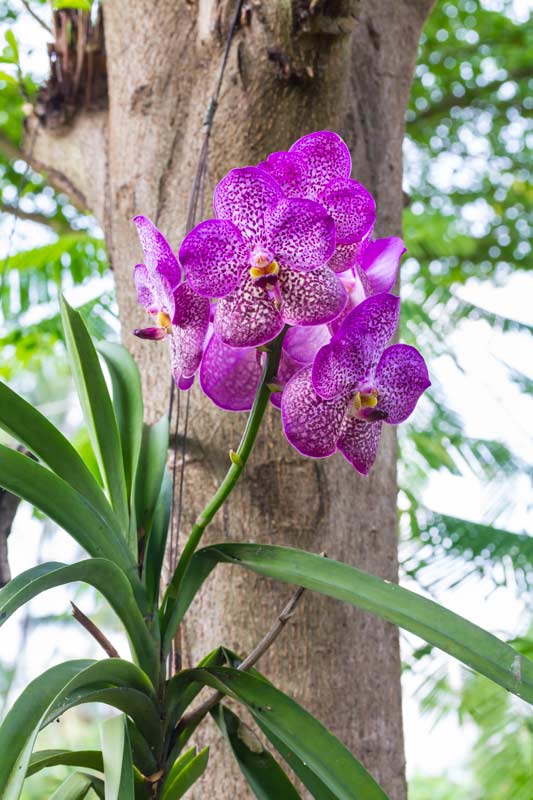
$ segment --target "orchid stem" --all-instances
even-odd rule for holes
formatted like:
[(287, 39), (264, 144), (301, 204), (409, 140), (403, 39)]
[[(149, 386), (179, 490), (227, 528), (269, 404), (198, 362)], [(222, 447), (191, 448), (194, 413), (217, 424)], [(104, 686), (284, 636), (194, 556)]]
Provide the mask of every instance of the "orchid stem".
[(173, 576), (164, 597), (163, 608), (167, 608), (169, 600), (177, 598), (182, 581), (205, 530), (234, 488), (242, 473), (252, 450), (272, 392), (271, 383), (277, 374), (281, 353), (283, 340), (286, 330), (285, 328), (275, 340), (265, 348), (267, 355), (261, 380), (238, 448), (236, 453), (232, 451), (231, 464), (226, 475), (214, 496), (198, 517), (182, 553)]

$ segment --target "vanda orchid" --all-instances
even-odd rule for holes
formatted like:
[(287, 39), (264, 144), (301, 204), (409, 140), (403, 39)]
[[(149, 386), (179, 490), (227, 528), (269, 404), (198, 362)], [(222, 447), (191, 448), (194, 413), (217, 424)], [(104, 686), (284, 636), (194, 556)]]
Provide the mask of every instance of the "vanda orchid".
[[(52, 797), (82, 800), (91, 794), (107, 800), (180, 800), (208, 768), (209, 746), (197, 751), (193, 741), (199, 727), (209, 715), (232, 751), (252, 794), (260, 798), (299, 800), (301, 791), (292, 783), (293, 772), (314, 798), (388, 800), (386, 793), (354, 755), (321, 723), (252, 667), (266, 653), (294, 612), (304, 590), (317, 591), (394, 623), (449, 653), (525, 701), (533, 702), (533, 663), (508, 644), (444, 608), (397, 585), (335, 560), (276, 543), (239, 540), (200, 546), (204, 532), (229, 497), (244, 470), (270, 403), (274, 405), (289, 443), (304, 456), (323, 459), (339, 451), (359, 473), (367, 475), (375, 463), (383, 424), (396, 425), (407, 419), (430, 384), (426, 363), (414, 347), (390, 343), (399, 322), (400, 299), (390, 293), (404, 248), (400, 238), (373, 239), (375, 204), (367, 190), (351, 178), (349, 149), (336, 134), (322, 131), (300, 139), (287, 153), (275, 153), (260, 165), (233, 170), (215, 188), (215, 219), (202, 222), (185, 237), (177, 258), (163, 234), (144, 215), (135, 218), (145, 261), (133, 268), (138, 301), (151, 316), (152, 325), (135, 331), (139, 338), (168, 341), (176, 390), (190, 390), (198, 372), (200, 389), (221, 409), (249, 412), (237, 451), (230, 450), (226, 473), (187, 534), (181, 504), (187, 440), (185, 419), (178, 494), (167, 468), (171, 418), (178, 438), (179, 403), (174, 403), (174, 385), (168, 412), (155, 424), (145, 423), (139, 370), (125, 347), (101, 341), (96, 350), (81, 315), (62, 300), (61, 313), (67, 350), (100, 480), (67, 439), (36, 409), (0, 381), (0, 426), (34, 457), (0, 443), (0, 487), (32, 503), (69, 533), (89, 557), (74, 564), (42, 563), (20, 574), (0, 589), (0, 626), (25, 603), (46, 590), (78, 580), (100, 592), (120, 620), (131, 650), (123, 659), (107, 636), (75, 606), (74, 617), (105, 651), (104, 659), (76, 659), (53, 666), (23, 690), (0, 725), (0, 799), (20, 800), (27, 775), (61, 764), (75, 770)], [(296, 586), (293, 595), (271, 628), (247, 655), (242, 641), (215, 648), (194, 664), (179, 650), (184, 618), (207, 578), (219, 563)], [(74, 705), (103, 701), (120, 712), (103, 721), (99, 750), (49, 749), (31, 754), (40, 731)], [(111, 381), (107, 381), (98, 356), (103, 357)], [(258, 725), (261, 741), (248, 725)]]
[[(214, 197), (215, 219), (201, 222), (186, 236), (179, 251), (179, 263), (163, 235), (144, 217), (135, 218), (147, 262), (134, 268), (139, 301), (155, 316), (158, 326), (135, 332), (146, 338), (169, 338), (176, 383), (181, 390), (191, 387), (198, 366), (201, 390), (218, 406), (229, 411), (250, 411), (262, 384), (269, 342), (280, 339), (279, 358), (267, 384), (272, 404), (282, 409), (283, 428), (290, 443), (304, 455), (320, 459), (339, 450), (360, 473), (368, 474), (377, 454), (382, 423), (397, 424), (408, 417), (430, 382), (423, 359), (414, 349), (400, 344), (384, 349), (397, 327), (400, 300), (390, 294), (405, 247), (400, 238), (371, 239), (377, 211), (372, 196), (360, 183), (350, 178), (351, 160), (347, 146), (337, 134), (324, 131), (304, 136), (287, 151), (274, 153), (258, 166), (232, 170), (216, 187)], [(328, 375), (333, 389), (324, 384)], [(185, 282), (181, 282), (181, 266), (185, 273)]]

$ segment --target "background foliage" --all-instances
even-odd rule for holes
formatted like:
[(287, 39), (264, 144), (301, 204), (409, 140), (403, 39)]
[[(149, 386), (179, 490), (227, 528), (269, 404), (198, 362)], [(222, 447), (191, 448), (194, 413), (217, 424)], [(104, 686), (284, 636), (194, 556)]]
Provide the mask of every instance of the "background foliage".
[[(480, 389), (470, 392), (462, 343), (488, 341), (496, 329), (506, 343), (496, 352), (494, 372), (486, 375), (486, 395), (495, 395), (503, 418), (516, 416), (518, 407), (511, 402), (520, 393), (531, 403), (533, 376), (517, 353), (533, 330), (532, 320), (495, 312), (493, 300), (508, 286), (516, 293), (530, 286), (532, 209), (531, 168), (533, 73), (533, 28), (527, 24), (527, 4), (502, 0), (440, 0), (423, 33), (407, 119), (405, 147), (406, 195), (404, 234), (409, 253), (403, 268), (403, 338), (419, 347), (435, 367), (432, 391), (403, 435), (401, 445), (402, 560), (405, 580), (438, 597), (451, 589), (490, 592), (501, 586), (517, 595), (522, 606), (530, 606), (533, 544), (522, 528), (529, 509), (524, 498), (532, 472), (521, 449), (505, 435), (505, 426), (494, 424), (495, 437), (471, 432), (472, 396), (479, 402)], [(118, 325), (102, 236), (93, 219), (74, 207), (25, 162), (21, 152), (25, 105), (34, 101), (43, 64), (36, 65), (27, 49), (44, 50), (45, 33), (17, 0), (0, 0), (0, 16), (6, 36), (0, 68), (0, 187), (4, 249), (0, 253), (0, 374), (50, 415), (72, 428), (68, 384), (57, 302), (60, 285), (70, 291), (94, 335), (116, 339)], [(434, 719), (452, 715), (467, 731), (472, 745), (457, 783), (440, 776), (414, 778), (411, 789), (414, 800), (528, 798), (526, 778), (531, 769), (531, 718), (524, 706), (481, 678), (454, 674), (446, 660), (408, 640), (405, 649), (409, 686), (418, 686), (421, 711)], [(432, 489), (446, 472), (468, 485), (480, 481), (489, 500), (477, 520), (459, 518), (448, 497), (438, 509), (428, 507)], [(527, 626), (518, 624), (506, 633), (522, 635), (521, 647), (531, 648)], [(30, 8), (47, 22), (47, 3), (33, 1)], [(21, 35), (21, 20), (35, 35)]]

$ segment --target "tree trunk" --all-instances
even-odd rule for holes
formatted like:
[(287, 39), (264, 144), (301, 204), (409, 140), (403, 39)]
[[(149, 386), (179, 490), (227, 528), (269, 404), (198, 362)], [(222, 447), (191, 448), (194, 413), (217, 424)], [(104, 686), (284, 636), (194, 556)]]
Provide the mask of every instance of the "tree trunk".
[[(131, 218), (137, 213), (149, 215), (177, 247), (183, 234), (189, 193), (195, 170), (204, 115), (215, 83), (233, 4), (230, 0), (139, 0), (134, 6), (125, 0), (106, 0), (104, 10), (109, 96), (106, 111), (80, 113), (60, 138), (41, 128), (35, 140), (34, 160), (55, 170), (53, 178), (93, 210), (103, 224), (116, 282), (124, 340), (141, 367), (150, 417), (166, 412), (168, 373), (166, 348), (134, 339), (129, 331), (147, 322), (136, 303), (131, 274), (140, 252)], [(210, 147), (208, 193), (231, 167), (257, 163), (273, 150), (285, 149), (304, 133), (325, 128), (340, 132), (352, 150), (355, 177), (372, 190), (378, 205), (377, 235), (400, 233), (403, 121), (421, 28), (431, 0), (256, 0), (246, 3), (231, 50)], [(283, 440), (278, 411), (271, 410), (242, 482), (208, 531), (207, 540), (237, 539), (270, 542), (321, 552), (393, 581), (397, 579), (396, 483), (396, 442), (393, 428), (386, 429), (378, 459), (369, 479), (358, 477), (339, 455), (326, 461), (304, 460)], [(307, 593), (297, 615), (259, 666), (270, 679), (316, 715), (360, 758), (393, 800), (406, 798), (402, 729), (398, 635), (394, 627), (344, 605)], [(191, 611), (182, 635), (183, 666), (191, 665), (218, 643), (245, 654), (268, 629), (291, 590), (232, 567), (218, 567)], [(216, 410), (194, 387), (191, 405), (189, 457), (185, 474), (184, 531), (213, 492), (228, 466), (227, 451), (238, 444), (245, 417)], [(202, 786), (192, 796), (224, 800), (251, 796), (208, 722), (198, 733), (199, 742), (213, 741), (209, 768)]]

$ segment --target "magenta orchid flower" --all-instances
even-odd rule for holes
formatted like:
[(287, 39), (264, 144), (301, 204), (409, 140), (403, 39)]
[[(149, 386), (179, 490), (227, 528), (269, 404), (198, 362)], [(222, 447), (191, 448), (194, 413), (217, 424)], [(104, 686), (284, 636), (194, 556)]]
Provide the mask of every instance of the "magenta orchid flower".
[(338, 275), (346, 290), (348, 298), (344, 311), (329, 325), (333, 334), (337, 331), (345, 318), (354, 308), (366, 298), (382, 292), (388, 292), (393, 288), (398, 271), (401, 258), (406, 251), (403, 241), (397, 237), (389, 237), (384, 239), (368, 240), (362, 245), (354, 256), (353, 263), (347, 271)]
[(172, 372), (177, 386), (181, 389), (188, 389), (192, 384), (202, 356), (204, 343), (209, 324), (210, 306), (207, 299), (196, 294), (182, 279), (180, 266), (166, 239), (147, 217), (139, 216), (134, 218), (145, 259), (145, 264), (137, 264), (134, 269), (134, 280), (139, 304), (155, 317), (155, 325), (134, 331), (135, 335), (147, 339), (167, 339), (170, 345)]
[(239, 348), (260, 346), (274, 339), (286, 324), (306, 326), (319, 325), (330, 321), (340, 314), (346, 303), (346, 290), (327, 264), (335, 249), (335, 225), (328, 211), (320, 204), (308, 199), (288, 199), (277, 182), (265, 172), (254, 167), (232, 170), (216, 187), (214, 199), (215, 219), (202, 222), (187, 235), (180, 249), (179, 258), (192, 289), (204, 297), (219, 298), (214, 315), (214, 331), (224, 345)]
[(367, 299), (350, 312), (331, 341), (320, 349), (312, 365), (303, 368), (289, 381), (283, 393), (281, 406), (283, 427), (288, 440), (303, 455), (318, 458), (327, 457), (339, 450), (358, 472), (367, 475), (377, 455), (383, 422), (396, 425), (409, 417), (422, 393), (429, 387), (430, 381), (424, 360), (415, 348), (401, 343), (386, 347), (398, 324), (400, 299), (388, 293), (381, 293)]
[[(230, 411), (249, 411), (252, 407), (255, 396), (260, 383), (264, 364), (264, 353), (254, 348), (234, 348), (226, 345), (212, 332), (203, 356), (199, 375), (200, 385), (204, 393), (220, 408)], [(289, 379), (304, 366), (311, 363), (319, 349), (329, 341), (331, 335), (326, 324), (309, 328), (297, 327), (290, 328), (285, 335), (278, 373), (273, 382), (277, 390), (271, 396), (271, 401), (274, 406), (281, 408), (281, 391)]]
[(362, 245), (371, 234), (376, 218), (375, 200), (363, 185), (350, 178), (352, 164), (349, 149), (339, 135), (329, 131), (320, 131), (304, 136), (293, 144), (289, 152), (274, 152), (258, 166), (272, 176), (282, 187), (287, 197), (306, 198), (321, 204), (334, 220), (336, 228), (336, 249), (327, 265), (336, 273), (343, 272), (352, 266)]

